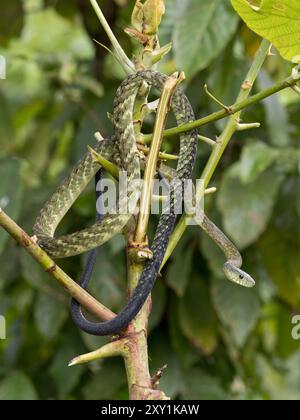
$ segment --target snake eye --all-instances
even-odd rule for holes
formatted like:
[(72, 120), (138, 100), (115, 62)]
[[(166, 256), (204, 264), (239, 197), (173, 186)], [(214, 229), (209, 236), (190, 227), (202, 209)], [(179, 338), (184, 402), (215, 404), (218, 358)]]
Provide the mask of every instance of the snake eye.
[(239, 277), (241, 280), (244, 279), (244, 275), (240, 274)]

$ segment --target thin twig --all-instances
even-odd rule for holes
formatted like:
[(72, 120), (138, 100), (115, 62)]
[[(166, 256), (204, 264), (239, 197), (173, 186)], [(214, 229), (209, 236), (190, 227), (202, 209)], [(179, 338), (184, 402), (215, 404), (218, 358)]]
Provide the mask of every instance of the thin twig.
[(96, 0), (90, 0), (90, 2), (101, 24), (112, 44), (123, 68), (128, 75), (134, 73), (135, 69), (133, 64), (129, 58), (127, 56), (116, 38), (104, 16)]

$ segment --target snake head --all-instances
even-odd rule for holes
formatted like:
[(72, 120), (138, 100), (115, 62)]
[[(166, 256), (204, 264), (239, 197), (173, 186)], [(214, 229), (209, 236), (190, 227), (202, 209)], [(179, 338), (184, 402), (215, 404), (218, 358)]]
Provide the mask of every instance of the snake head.
[(235, 266), (231, 263), (230, 262), (226, 262), (223, 267), (225, 275), (226, 275), (227, 279), (235, 283), (245, 287), (247, 288), (251, 288), (255, 286), (255, 282), (253, 278), (248, 274)]

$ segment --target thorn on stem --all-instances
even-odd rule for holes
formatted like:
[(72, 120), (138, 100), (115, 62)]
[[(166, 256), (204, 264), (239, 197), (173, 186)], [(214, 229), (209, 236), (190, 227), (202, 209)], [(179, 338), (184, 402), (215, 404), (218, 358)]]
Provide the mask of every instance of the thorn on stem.
[(232, 108), (233, 107), (228, 106), (223, 103), (218, 99), (209, 91), (208, 86), (206, 83), (204, 86), (204, 90), (207, 95), (222, 108), (225, 109), (227, 113), (231, 115), (233, 113)]

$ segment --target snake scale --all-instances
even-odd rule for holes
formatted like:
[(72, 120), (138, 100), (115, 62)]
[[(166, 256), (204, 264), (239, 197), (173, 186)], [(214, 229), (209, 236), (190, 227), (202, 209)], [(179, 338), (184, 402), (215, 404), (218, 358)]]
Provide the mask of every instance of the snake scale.
[[(120, 233), (132, 217), (128, 212), (118, 212), (114, 214), (107, 214), (91, 226), (78, 232), (58, 237), (54, 236), (57, 226), (75, 201), (99, 169), (99, 164), (94, 161), (89, 151), (77, 164), (73, 169), (71, 173), (54, 193), (42, 209), (34, 225), (33, 232), (37, 236), (39, 245), (53, 258), (62, 258), (80, 254), (95, 248), (112, 238), (115, 234)], [(113, 110), (114, 135), (98, 143), (93, 149), (105, 158), (118, 164), (121, 169), (127, 172), (128, 184), (140, 178), (140, 163), (135, 140), (133, 120), (134, 103), (141, 84), (145, 82), (161, 91), (168, 77), (156, 71), (147, 70), (135, 73), (122, 82), (116, 93)], [(83, 315), (79, 305), (72, 305), (72, 311), (73, 319), (79, 327), (88, 333), (95, 335), (107, 335), (119, 333), (137, 314), (143, 305), (151, 291), (157, 276), (172, 232), (176, 221), (175, 209), (180, 199), (176, 193), (176, 182), (171, 182), (172, 190), (169, 208), (161, 215), (159, 221), (151, 248), (154, 257), (146, 263), (138, 284), (124, 309), (112, 320), (101, 323), (94, 323), (87, 320)], [(250, 276), (240, 270), (241, 261), (235, 257), (240, 254), (229, 241), (222, 232), (205, 217), (206, 223), (203, 227), (223, 250), (229, 259), (224, 266), (225, 274), (230, 280), (248, 287), (253, 286), (253, 281)], [(176, 181), (190, 179), (195, 161), (197, 149), (197, 129), (180, 135), (180, 149), (176, 172)], [(181, 88), (177, 88), (173, 96), (171, 106), (178, 125), (192, 122), (195, 118), (191, 105)], [(129, 189), (127, 198), (132, 198), (137, 201), (138, 197), (136, 189)]]

